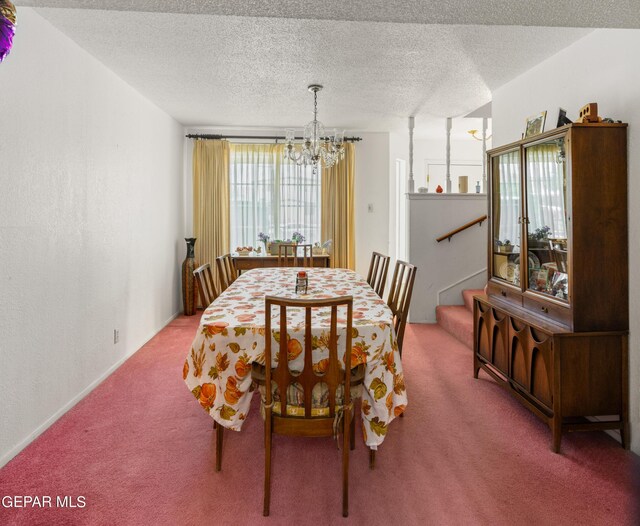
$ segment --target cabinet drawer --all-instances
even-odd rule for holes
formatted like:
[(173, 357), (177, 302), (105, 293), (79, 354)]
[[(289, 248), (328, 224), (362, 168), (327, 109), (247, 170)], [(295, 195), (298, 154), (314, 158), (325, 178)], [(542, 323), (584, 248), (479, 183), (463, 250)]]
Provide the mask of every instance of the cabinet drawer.
[(537, 297), (525, 295), (523, 298), (523, 307), (528, 310), (534, 313), (542, 319), (546, 319), (550, 321), (567, 325), (571, 324), (571, 311), (569, 305), (565, 306), (553, 303)]
[(489, 281), (487, 288), (487, 292), (490, 296), (494, 296), (498, 298), (502, 301), (506, 301), (510, 303), (518, 306), (522, 306), (522, 300), (521, 291), (501, 284), (497, 282), (493, 281)]

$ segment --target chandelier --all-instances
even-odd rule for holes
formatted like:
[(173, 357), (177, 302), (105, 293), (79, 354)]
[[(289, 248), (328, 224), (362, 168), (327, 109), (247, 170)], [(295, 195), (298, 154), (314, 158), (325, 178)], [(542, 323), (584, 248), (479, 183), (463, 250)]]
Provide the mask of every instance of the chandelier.
[(327, 136), (323, 124), (317, 120), (317, 93), (324, 87), (317, 84), (308, 85), (308, 90), (314, 94), (314, 101), (313, 120), (305, 126), (303, 136), (303, 143), (299, 145), (294, 144), (295, 138), (295, 130), (290, 128), (285, 130), (286, 147), (284, 157), (294, 162), (298, 165), (313, 165), (316, 169), (322, 161), (325, 168), (331, 167), (344, 157), (344, 130), (339, 132), (335, 129)]
[(16, 24), (16, 9), (10, 0), (0, 0), (0, 61), (1, 63), (10, 51), (12, 47)]

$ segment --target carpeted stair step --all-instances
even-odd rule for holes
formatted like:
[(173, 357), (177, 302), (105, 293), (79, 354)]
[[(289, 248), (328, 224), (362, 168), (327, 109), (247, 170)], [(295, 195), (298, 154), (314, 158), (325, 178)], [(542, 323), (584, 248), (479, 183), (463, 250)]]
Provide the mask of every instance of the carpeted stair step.
[(436, 306), (436, 318), (438, 325), (464, 344), (471, 349), (473, 348), (473, 318), (472, 313), (466, 305), (441, 306)]
[(481, 294), (484, 294), (484, 289), (470, 289), (462, 291), (463, 301), (464, 299), (464, 304), (468, 310), (472, 313), (473, 311), (473, 296)]

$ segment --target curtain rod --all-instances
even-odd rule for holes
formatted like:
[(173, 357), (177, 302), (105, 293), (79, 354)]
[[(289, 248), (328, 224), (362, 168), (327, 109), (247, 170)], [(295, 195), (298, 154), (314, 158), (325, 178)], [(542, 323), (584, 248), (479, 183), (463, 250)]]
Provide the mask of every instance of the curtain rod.
[[(188, 134), (184, 136), (191, 139), (202, 139), (207, 140), (218, 139), (216, 140), (225, 139), (236, 139), (277, 140), (285, 140), (286, 136), (257, 136), (235, 135), (226, 135), (204, 134)], [(344, 137), (344, 141), (349, 142), (358, 142), (363, 139), (360, 137)], [(294, 140), (303, 140), (303, 137), (295, 137)]]

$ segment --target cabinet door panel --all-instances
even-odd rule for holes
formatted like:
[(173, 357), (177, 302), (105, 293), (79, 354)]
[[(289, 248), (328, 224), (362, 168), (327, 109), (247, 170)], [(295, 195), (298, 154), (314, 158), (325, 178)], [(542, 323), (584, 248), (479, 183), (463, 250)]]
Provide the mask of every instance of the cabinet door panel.
[(530, 391), (530, 352), (527, 326), (518, 331), (512, 322), (509, 330), (510, 352), (510, 377), (526, 391)]
[(492, 228), (492, 253), (491, 264), (493, 277), (517, 286), (520, 284), (520, 268), (516, 261), (520, 251), (521, 241), (521, 228), (520, 224), (521, 212), (521, 184), (520, 153), (518, 149), (497, 155), (491, 159), (491, 177), (492, 199), (491, 203)]
[(503, 374), (508, 375), (508, 339), (509, 335), (508, 328), (508, 317), (503, 313), (492, 308), (494, 325), (493, 330), (493, 335), (492, 362), (495, 367), (500, 370)]
[(491, 310), (487, 305), (480, 302), (476, 302), (477, 309), (476, 332), (476, 336), (477, 340), (476, 345), (477, 352), (485, 359), (490, 362), (491, 360)]
[(527, 246), (530, 254), (526, 267), (526, 288), (536, 291), (563, 301), (568, 301), (570, 292), (569, 275), (570, 257), (568, 227), (569, 205), (567, 199), (567, 178), (565, 137), (563, 136), (525, 147), (526, 198), (525, 203), (525, 218)]
[(553, 406), (552, 379), (553, 371), (552, 338), (548, 335), (543, 333), (537, 332), (534, 328), (530, 328), (530, 346), (532, 350), (531, 355), (531, 376), (530, 383), (532, 395), (551, 410)]

